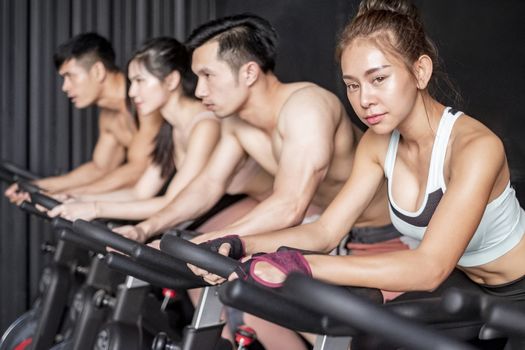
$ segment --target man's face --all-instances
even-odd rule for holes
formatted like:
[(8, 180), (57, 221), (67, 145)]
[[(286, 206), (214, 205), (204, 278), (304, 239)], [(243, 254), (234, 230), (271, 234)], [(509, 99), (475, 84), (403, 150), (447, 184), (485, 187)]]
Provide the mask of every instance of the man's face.
[(94, 66), (88, 69), (87, 69), (82, 65), (74, 58), (64, 62), (59, 69), (59, 75), (64, 78), (62, 89), (77, 109), (85, 108), (95, 103), (96, 103), (100, 90), (100, 83), (96, 77)]
[(209, 42), (199, 47), (193, 52), (192, 61), (192, 69), (198, 78), (198, 82), (195, 94), (197, 98), (201, 99), (205, 106), (219, 117), (227, 117), (239, 112), (248, 97), (248, 88), (239, 77), (239, 74), (232, 72), (231, 67), (224, 61), (217, 57), (218, 46), (218, 42)]

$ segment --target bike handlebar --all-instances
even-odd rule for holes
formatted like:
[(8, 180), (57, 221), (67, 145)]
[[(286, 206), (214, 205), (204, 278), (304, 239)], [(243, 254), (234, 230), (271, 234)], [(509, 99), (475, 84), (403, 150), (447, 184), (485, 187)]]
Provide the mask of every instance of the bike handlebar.
[(213, 273), (224, 278), (228, 278), (236, 269), (241, 262), (211, 251), (192, 242), (183, 239), (172, 234), (167, 233), (162, 238), (160, 245), (161, 250), (185, 262), (189, 263)]
[(473, 350), (472, 346), (448, 337), (416, 322), (388, 311), (384, 307), (372, 303), (365, 299), (347, 292), (339, 286), (331, 285), (301, 274), (292, 273), (287, 277), (283, 288), (297, 296), (297, 300), (305, 307), (329, 316), (347, 324), (352, 327), (366, 333), (374, 334), (397, 345), (411, 349), (423, 349), (442, 350), (446, 349)]

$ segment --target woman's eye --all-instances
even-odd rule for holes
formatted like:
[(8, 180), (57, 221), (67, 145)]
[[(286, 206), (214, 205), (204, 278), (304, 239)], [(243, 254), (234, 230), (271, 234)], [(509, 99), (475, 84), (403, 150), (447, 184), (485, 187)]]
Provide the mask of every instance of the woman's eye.
[(350, 91), (354, 91), (358, 89), (359, 87), (359, 85), (354, 83), (349, 83), (347, 84), (346, 85), (348, 90)]
[(374, 82), (379, 83), (383, 82), (386, 78), (386, 76), (379, 76), (375, 78), (374, 81)]

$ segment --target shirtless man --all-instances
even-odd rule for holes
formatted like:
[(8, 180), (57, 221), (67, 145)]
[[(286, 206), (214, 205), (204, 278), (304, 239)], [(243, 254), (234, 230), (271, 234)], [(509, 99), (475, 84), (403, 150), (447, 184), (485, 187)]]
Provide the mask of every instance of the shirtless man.
[[(64, 193), (71, 195), (79, 195), (85, 193), (99, 193), (134, 184), (146, 168), (153, 145), (153, 140), (161, 124), (162, 118), (156, 115), (146, 116), (139, 116), (139, 129), (127, 106), (126, 99), (126, 79), (115, 63), (115, 54), (111, 45), (106, 39), (95, 33), (85, 33), (76, 36), (59, 46), (54, 55), (55, 65), (59, 74), (64, 79), (62, 89), (72, 101), (76, 108), (82, 109), (94, 105), (99, 109), (98, 127), (99, 135), (90, 161), (63, 175), (50, 177), (35, 181), (36, 185), (53, 194)], [(6, 190), (6, 195), (12, 202), (20, 202), (24, 195), (17, 193), (18, 186), (14, 185)]]
[[(222, 135), (211, 159), (201, 174), (162, 211), (135, 226), (120, 227), (117, 231), (130, 238), (143, 241), (181, 222), (198, 216), (213, 206), (222, 195), (236, 170), (249, 155), (274, 177), (273, 190), (246, 215), (223, 229), (202, 235), (198, 240), (202, 241), (229, 233), (248, 235), (297, 225), (304, 219), (308, 209), (314, 207), (320, 212), (330, 203), (350, 174), (356, 144), (362, 133), (351, 123), (342, 104), (334, 94), (312, 83), (283, 83), (273, 74), (277, 35), (267, 20), (251, 15), (240, 15), (212, 21), (196, 29), (188, 40), (188, 47), (193, 50), (192, 69), (198, 76), (197, 97), (222, 120)], [(355, 226), (379, 227), (390, 224), (385, 191), (380, 191)]]

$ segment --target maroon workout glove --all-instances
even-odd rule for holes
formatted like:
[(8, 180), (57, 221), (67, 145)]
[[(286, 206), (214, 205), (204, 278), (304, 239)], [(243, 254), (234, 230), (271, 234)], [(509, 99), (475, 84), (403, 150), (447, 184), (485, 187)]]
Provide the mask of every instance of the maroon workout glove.
[(286, 276), (292, 272), (297, 272), (312, 276), (311, 269), (304, 256), (302, 251), (286, 247), (280, 247), (277, 252), (265, 254), (255, 255), (250, 259), (241, 264), (235, 271), (240, 278), (246, 281), (255, 282), (270, 288), (277, 288), (282, 286), (282, 283), (274, 283), (266, 281), (255, 275), (254, 270), (257, 263), (263, 261), (267, 262), (285, 274)]
[(218, 238), (207, 241), (200, 244), (199, 245), (213, 252), (218, 253), (219, 249), (223, 243), (228, 243), (231, 247), (228, 256), (229, 257), (236, 260), (239, 260), (245, 256), (245, 250), (244, 243), (238, 235), (228, 235), (223, 237)]

